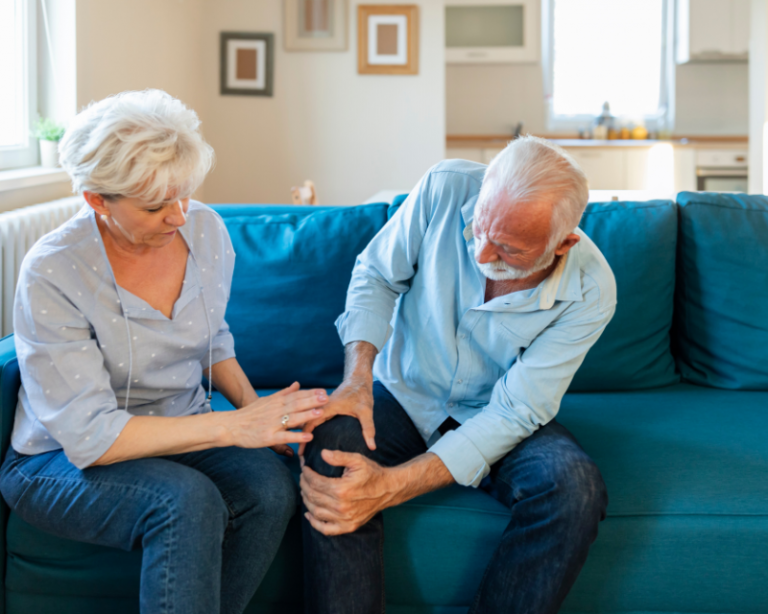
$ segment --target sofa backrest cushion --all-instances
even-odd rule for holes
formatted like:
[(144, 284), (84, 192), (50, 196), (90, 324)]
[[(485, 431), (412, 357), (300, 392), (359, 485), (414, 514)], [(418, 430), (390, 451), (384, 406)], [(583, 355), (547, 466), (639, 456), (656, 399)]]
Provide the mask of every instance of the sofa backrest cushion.
[[(673, 201), (656, 200), (643, 202), (592, 203), (588, 205), (580, 226), (601, 250), (612, 268), (617, 282), (618, 303), (615, 316), (586, 358), (571, 384), (570, 391), (601, 391), (642, 389), (670, 385), (679, 381), (670, 347), (670, 331), (673, 315), (677, 222), (677, 207)], [(389, 210), (390, 218), (405, 199), (404, 195), (395, 199)]]
[(684, 379), (693, 383), (727, 389), (768, 390), (768, 319), (765, 314), (768, 303), (768, 198), (761, 195), (698, 193), (685, 192), (678, 195), (680, 210), (680, 228), (675, 328), (676, 338), (679, 348), (679, 368)]
[(670, 332), (673, 316), (677, 223), (677, 207), (673, 201), (655, 200), (642, 202), (589, 203), (579, 225), (599, 248), (612, 268), (617, 282), (617, 305), (614, 317), (583, 363), (572, 383), (570, 391), (634, 390), (669, 385), (679, 381), (670, 347)]
[(351, 207), (315, 207), (236, 205), (220, 205), (213, 207), (224, 217), (237, 255), (232, 289), (226, 317), (234, 337), (237, 357), (255, 388), (279, 388), (298, 380), (303, 387), (336, 387), (343, 378), (343, 348), (334, 325), (335, 319), (344, 311), (346, 292), (356, 258), (387, 220), (387, 203)]

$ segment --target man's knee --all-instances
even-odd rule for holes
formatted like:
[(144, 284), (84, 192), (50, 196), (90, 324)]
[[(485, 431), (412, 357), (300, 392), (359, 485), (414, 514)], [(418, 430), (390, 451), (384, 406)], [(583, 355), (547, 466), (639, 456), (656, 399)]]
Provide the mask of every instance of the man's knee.
[(339, 477), (343, 474), (344, 468), (331, 466), (322, 459), (321, 451), (325, 449), (363, 454), (368, 456), (370, 452), (363, 436), (360, 422), (354, 417), (340, 415), (333, 418), (319, 426), (313, 431), (313, 440), (307, 444), (304, 456), (306, 464), (315, 471), (327, 477)]
[(555, 473), (556, 487), (559, 497), (558, 505), (559, 509), (569, 523), (577, 530), (587, 530), (592, 527), (596, 528), (598, 522), (602, 521), (605, 517), (608, 500), (607, 490), (601, 474), (595, 463), (584, 453), (567, 457), (566, 462), (559, 463), (559, 471)]

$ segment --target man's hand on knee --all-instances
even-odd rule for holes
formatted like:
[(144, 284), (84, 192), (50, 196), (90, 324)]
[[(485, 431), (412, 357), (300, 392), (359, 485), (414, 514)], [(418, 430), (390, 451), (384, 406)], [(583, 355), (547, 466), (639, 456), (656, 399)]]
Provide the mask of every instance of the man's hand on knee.
[(302, 498), (308, 511), (304, 516), (316, 530), (329, 536), (353, 532), (368, 522), (378, 512), (396, 503), (397, 485), (392, 482), (390, 470), (359, 454), (327, 450), (322, 450), (322, 457), (329, 465), (346, 468), (341, 478), (330, 478), (322, 476), (305, 465), (300, 480)]
[[(373, 450), (376, 448), (375, 441), (375, 430), (373, 418), (373, 401), (372, 384), (365, 381), (352, 380), (343, 382), (331, 396), (328, 403), (323, 409), (323, 418), (307, 422), (303, 428), (304, 432), (312, 432), (319, 425), (338, 415), (346, 415), (358, 419), (361, 425), (363, 436), (369, 449)], [(299, 454), (303, 457), (304, 449), (304, 443), (299, 448)]]

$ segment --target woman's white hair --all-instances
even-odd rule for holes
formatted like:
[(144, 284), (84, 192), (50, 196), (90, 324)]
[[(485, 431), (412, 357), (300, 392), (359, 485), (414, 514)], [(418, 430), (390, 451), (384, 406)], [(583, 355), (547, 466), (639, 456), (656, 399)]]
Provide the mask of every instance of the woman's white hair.
[(136, 198), (156, 205), (168, 198), (188, 198), (200, 185), (213, 164), (213, 149), (203, 139), (199, 131), (200, 121), (196, 113), (165, 92), (157, 89), (143, 91), (127, 91), (91, 104), (76, 116), (64, 135), (59, 147), (60, 163), (71, 177), (74, 193), (92, 191), (111, 200), (122, 197)]
[(560, 147), (542, 138), (528, 135), (514, 140), (492, 160), (486, 172), (479, 198), (480, 203), (503, 195), (513, 204), (531, 203), (544, 198), (554, 198), (550, 239), (547, 251), (555, 249), (578, 225), (588, 202), (588, 185), (586, 176), (573, 158)]

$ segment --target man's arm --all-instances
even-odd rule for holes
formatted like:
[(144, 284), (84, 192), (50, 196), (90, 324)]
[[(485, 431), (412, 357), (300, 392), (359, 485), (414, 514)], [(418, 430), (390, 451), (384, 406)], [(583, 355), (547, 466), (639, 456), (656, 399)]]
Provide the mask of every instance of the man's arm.
[(327, 478), (305, 466), (300, 481), (302, 498), (308, 510), (305, 516), (314, 528), (325, 535), (338, 535), (354, 531), (366, 523), (380, 510), (398, 505), (418, 496), (445, 487), (455, 481), (443, 462), (435, 455), (429, 452), (421, 455), (404, 464), (390, 468), (385, 468), (359, 454), (324, 450), (321, 457), (330, 465), (346, 467), (342, 478)]
[[(336, 415), (346, 415), (355, 417), (360, 421), (364, 438), (368, 446), (371, 450), (375, 449), (375, 429), (373, 419), (373, 380), (372, 371), (374, 360), (378, 352), (375, 346), (365, 341), (355, 341), (345, 345), (345, 365), (344, 380), (331, 396), (322, 419), (317, 420), (307, 423), (304, 427), (305, 432), (311, 432), (320, 424)], [(299, 454), (303, 456), (304, 444), (299, 448)]]

